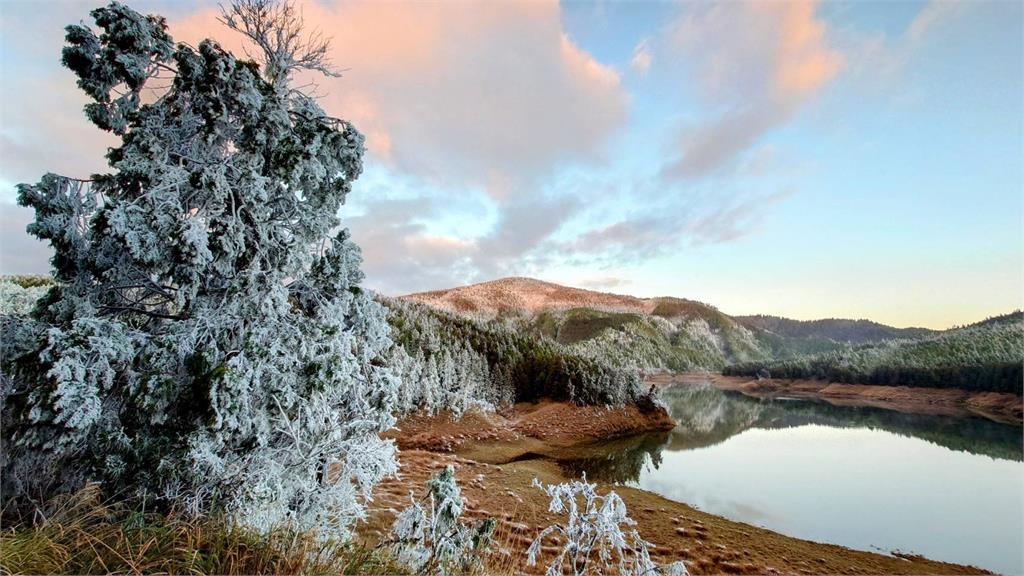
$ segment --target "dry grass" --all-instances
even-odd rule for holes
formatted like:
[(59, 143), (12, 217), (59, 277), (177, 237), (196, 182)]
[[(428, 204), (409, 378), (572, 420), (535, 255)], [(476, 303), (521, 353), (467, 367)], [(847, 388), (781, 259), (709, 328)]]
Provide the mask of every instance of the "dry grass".
[(283, 528), (264, 536), (232, 525), (220, 518), (188, 518), (179, 514), (158, 514), (139, 511), (124, 503), (104, 503), (97, 487), (87, 487), (78, 493), (53, 502), (49, 516), (32, 525), (4, 529), (0, 537), (0, 574), (226, 574), (394, 574), (403, 572), (385, 553), (349, 543), (319, 542), (309, 534)]

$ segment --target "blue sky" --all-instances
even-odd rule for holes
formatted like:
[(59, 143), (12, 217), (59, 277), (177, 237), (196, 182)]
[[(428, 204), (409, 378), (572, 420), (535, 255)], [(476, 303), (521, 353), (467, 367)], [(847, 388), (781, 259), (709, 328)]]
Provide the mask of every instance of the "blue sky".
[[(327, 112), (353, 120), (368, 138), (367, 170), (342, 214), (364, 252), (368, 286), (395, 295), (516, 274), (642, 296), (671, 295), (704, 300), (731, 314), (766, 313), (798, 318), (865, 317), (900, 326), (948, 327), (1022, 307), (1024, 296), (1022, 89), (1024, 15), (1020, 2), (657, 2), (357, 3), (322, 0), (305, 4), (306, 18), (334, 38), (334, 61), (348, 70), (341, 79), (319, 82)], [(102, 148), (113, 144), (84, 122), (72, 76), (58, 66), (62, 25), (85, 18), (91, 2), (0, 2), (0, 237), (0, 273), (46, 272), (46, 250), (22, 232), (30, 214), (14, 206), (13, 182), (33, 181), (48, 170), (81, 176), (102, 169)], [(238, 41), (214, 22), (215, 5), (202, 2), (133, 3), (140, 10), (168, 15), (171, 35), (190, 42), (209, 35), (236, 49)]]

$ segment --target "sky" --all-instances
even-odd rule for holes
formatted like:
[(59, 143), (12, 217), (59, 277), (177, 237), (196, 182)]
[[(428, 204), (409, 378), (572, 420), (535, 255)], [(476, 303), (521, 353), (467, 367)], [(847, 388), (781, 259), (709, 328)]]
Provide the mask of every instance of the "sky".
[[(367, 286), (390, 296), (512, 276), (528, 276), (579, 287), (642, 296), (668, 295), (705, 301), (730, 314), (769, 314), (797, 318), (867, 318), (897, 326), (947, 328), (1024, 307), (1024, 9), (1019, 1), (920, 1), (594, 2), (500, 1), (368, 2), (308, 0), (301, 4), (306, 23), (332, 39), (331, 57), (342, 77), (311, 79), (327, 113), (352, 121), (367, 137), (366, 167), (340, 216), (363, 251)], [(85, 121), (73, 74), (59, 66), (64, 25), (85, 21), (97, 1), (0, 1), (0, 274), (47, 273), (49, 248), (24, 233), (33, 213), (16, 205), (15, 185), (54, 172), (77, 177), (104, 171), (104, 151), (117, 142)], [(215, 1), (129, 1), (138, 11), (165, 15), (173, 38), (194, 43), (208, 36), (241, 55), (242, 39), (216, 22)]]

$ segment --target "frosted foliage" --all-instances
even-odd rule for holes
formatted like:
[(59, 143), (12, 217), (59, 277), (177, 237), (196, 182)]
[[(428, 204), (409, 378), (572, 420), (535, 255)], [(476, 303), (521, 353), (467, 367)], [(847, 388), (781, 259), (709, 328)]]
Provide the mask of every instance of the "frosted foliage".
[(493, 411), (495, 406), (486, 398), (492, 397), (490, 371), (485, 357), (462, 344), (456, 347), (439, 349), (428, 356), (421, 350), (415, 350), (411, 356), (403, 347), (395, 347), (388, 363), (400, 377), (402, 383), (398, 393), (398, 408), (403, 412), (410, 412), (420, 409), (433, 413), (442, 408), (458, 415), (472, 408)]
[(387, 362), (401, 379), (397, 402), (398, 411), (405, 413), (421, 410), (433, 413), (443, 409), (458, 415), (470, 409), (493, 411), (496, 405), (511, 403), (511, 387), (498, 384), (485, 354), (473, 348), (467, 337), (452, 335), (443, 321), (444, 314), (398, 299), (386, 299), (385, 304), (390, 309), (391, 319), (404, 334), (408, 346), (394, 346)]
[(479, 521), (471, 527), (461, 524), (460, 518), (465, 506), (455, 479), (452, 466), (447, 466), (427, 482), (428, 495), (423, 501), (418, 501), (410, 493), (411, 505), (397, 515), (391, 531), (390, 544), (397, 560), (417, 573), (432, 573), (447, 574), (460, 571), (467, 571), (476, 564), (489, 545), (491, 535), (496, 523), (490, 518)]
[[(359, 287), (361, 255), (336, 216), (362, 169), (363, 137), (347, 122), (327, 117), (311, 98), (262, 76), (258, 65), (237, 59), (209, 40), (193, 47), (172, 44), (162, 18), (142, 16), (117, 3), (92, 11), (100, 35), (85, 26), (68, 26), (64, 61), (93, 100), (86, 112), (99, 127), (122, 135), (122, 144), (108, 153), (111, 172), (83, 182), (47, 173), (39, 183), (19, 185), (19, 202), (37, 212), (29, 232), (54, 246), (53, 286), (32, 318), (16, 318), (26, 306), (4, 286), (4, 432), (3, 488), (6, 497), (74, 489), (86, 480), (100, 481), (111, 490), (145, 491), (200, 512), (217, 503), (243, 523), (262, 529), (287, 521), (301, 529), (330, 527), (332, 536), (345, 536), (377, 481), (396, 470), (393, 445), (378, 434), (391, 426), (399, 381), (383, 363), (392, 345), (385, 310)], [(140, 105), (137, 95), (153, 77), (170, 70), (174, 77), (153, 104)]]
[(38, 300), (48, 292), (49, 287), (45, 286), (30, 287), (26, 288), (10, 281), (0, 280), (0, 315), (11, 316), (28, 316)]
[(535, 566), (545, 538), (552, 536), (558, 540), (559, 549), (554, 559), (548, 564), (546, 571), (547, 576), (598, 574), (613, 572), (624, 576), (687, 575), (686, 566), (680, 561), (661, 567), (652, 561), (648, 549), (650, 545), (640, 537), (636, 524), (627, 514), (625, 503), (613, 490), (602, 496), (597, 494), (595, 484), (587, 483), (585, 476), (582, 481), (575, 481), (554, 485), (544, 485), (534, 478), (534, 486), (544, 491), (550, 499), (549, 512), (567, 515), (564, 523), (553, 525), (543, 529), (528, 549), (528, 565)]

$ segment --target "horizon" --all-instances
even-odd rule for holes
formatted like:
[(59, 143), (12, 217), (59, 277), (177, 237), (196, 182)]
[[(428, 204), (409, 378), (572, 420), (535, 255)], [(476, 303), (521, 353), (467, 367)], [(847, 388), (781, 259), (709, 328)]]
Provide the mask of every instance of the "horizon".
[[(364, 172), (340, 216), (363, 251), (366, 287), (391, 295), (445, 289), (514, 275), (643, 298), (670, 296), (708, 303), (731, 315), (763, 314), (801, 320), (832, 318), (867, 319), (891, 326), (945, 329), (1024, 309), (1024, 5), (1002, 1), (639, 3), (383, 3), (312, 0), (302, 3), (307, 22), (334, 39), (331, 57), (344, 75), (315, 80), (326, 112), (351, 121), (368, 138)], [(47, 170), (78, 177), (104, 170), (103, 152), (116, 142), (88, 124), (80, 108), (86, 100), (59, 62), (65, 24), (91, 22), (87, 11), (106, 2), (70, 0), (58, 10), (39, 10), (40, 2), (10, 1), (0, 4), (0, 66), (7, 80), (0, 89), (0, 274), (48, 274), (48, 248), (23, 232), (32, 212), (15, 205), (15, 183), (37, 181)], [(216, 2), (151, 0), (127, 5), (166, 17), (174, 40), (193, 42), (208, 36), (242, 56), (240, 38), (216, 22)]]

